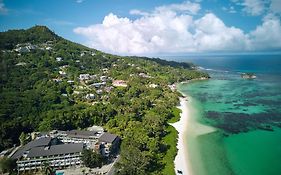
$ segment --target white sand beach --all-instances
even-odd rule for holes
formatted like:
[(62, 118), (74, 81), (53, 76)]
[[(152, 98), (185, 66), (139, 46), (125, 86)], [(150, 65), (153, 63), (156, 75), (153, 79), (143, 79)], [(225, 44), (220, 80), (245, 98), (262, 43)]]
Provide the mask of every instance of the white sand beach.
[(177, 175), (181, 173), (178, 173), (178, 170), (182, 172), (183, 175), (192, 175), (191, 170), (191, 168), (188, 160), (188, 156), (186, 140), (186, 133), (188, 122), (190, 115), (190, 111), (188, 107), (188, 102), (186, 97), (184, 98), (180, 98), (180, 104), (179, 109), (183, 110), (182, 111), (180, 121), (179, 121), (175, 123), (171, 124), (178, 132), (178, 142), (177, 144), (178, 152), (174, 162), (175, 164), (175, 171)]

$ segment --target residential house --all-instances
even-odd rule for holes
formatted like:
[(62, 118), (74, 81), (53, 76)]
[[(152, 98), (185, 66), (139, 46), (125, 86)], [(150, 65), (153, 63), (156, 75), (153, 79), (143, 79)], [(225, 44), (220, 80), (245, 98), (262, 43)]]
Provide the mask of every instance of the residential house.
[(87, 94), (85, 98), (89, 100), (95, 99), (95, 95), (91, 93), (89, 94)]
[(59, 74), (62, 76), (66, 76), (68, 74), (64, 71), (59, 71)]
[(56, 60), (58, 62), (62, 61), (64, 59), (61, 57), (57, 57)]
[(109, 77), (105, 76), (100, 76), (100, 80), (103, 82), (107, 81), (107, 78)]
[(67, 83), (72, 84), (74, 84), (74, 81), (72, 80), (68, 80)]
[(112, 85), (116, 87), (127, 87), (127, 82), (123, 80), (113, 80)]
[(172, 91), (176, 91), (176, 84), (171, 84), (173, 85), (168, 85), (168, 86)]
[(96, 93), (100, 95), (101, 93), (102, 95), (103, 91), (102, 89), (98, 89), (97, 91), (96, 89)]
[(112, 86), (108, 86), (110, 87), (104, 87), (104, 91), (108, 93), (115, 87)]
[(106, 84), (106, 82), (103, 82), (99, 83), (94, 83), (88, 86), (92, 87), (99, 88), (104, 85)]
[(143, 78), (150, 78), (152, 77), (144, 73), (139, 73), (139, 76)]
[(155, 88), (159, 86), (156, 84), (149, 84), (150, 89), (151, 88)]
[(80, 74), (79, 76), (79, 80), (84, 81), (84, 80), (88, 80), (90, 78), (90, 74)]

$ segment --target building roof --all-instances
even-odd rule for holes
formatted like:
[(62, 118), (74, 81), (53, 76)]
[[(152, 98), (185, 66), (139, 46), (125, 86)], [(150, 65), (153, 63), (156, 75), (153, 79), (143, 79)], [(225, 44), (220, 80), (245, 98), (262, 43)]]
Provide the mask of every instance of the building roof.
[(51, 143), (52, 138), (50, 137), (45, 137), (37, 139), (36, 139), (30, 142), (21, 148), (12, 155), (12, 158), (16, 159), (21, 157), (24, 153), (26, 151), (30, 150), (32, 148), (38, 147), (42, 147), (42, 146), (44, 147), (50, 145)]
[(76, 144), (65, 144), (55, 145), (48, 147), (36, 147), (31, 149), (27, 156), (29, 158), (36, 157), (47, 156), (63, 154), (75, 153), (82, 152), (83, 148), (83, 144), (82, 143), (78, 144), (74, 143)]
[(100, 142), (112, 143), (118, 136), (117, 135), (106, 132), (104, 133), (103, 133), (99, 139), (99, 143)]
[(70, 131), (66, 131), (64, 132), (68, 135), (66, 136), (77, 138), (82, 138), (87, 139), (95, 137), (97, 133), (96, 131), (92, 131), (78, 130), (72, 130)]
[(92, 126), (88, 128), (86, 128), (90, 131), (99, 132), (99, 133), (104, 132), (104, 131), (103, 127), (95, 125)]

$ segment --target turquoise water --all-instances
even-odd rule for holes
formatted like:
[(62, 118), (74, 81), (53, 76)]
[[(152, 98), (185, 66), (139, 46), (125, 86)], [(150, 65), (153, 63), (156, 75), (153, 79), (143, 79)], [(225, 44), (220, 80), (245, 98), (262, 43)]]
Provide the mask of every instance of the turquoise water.
[[(191, 104), (194, 108), (192, 116), (194, 120), (193, 126), (199, 124), (201, 126), (188, 129), (188, 141), (187, 146), (190, 154), (194, 175), (214, 175), (212, 174), (227, 175), (231, 174), (238, 175), (281, 175), (281, 80), (281, 56), (271, 56), (257, 56), (257, 58), (244, 56), (228, 57), (224, 59), (213, 57), (203, 58), (196, 63), (201, 62), (205, 65), (199, 65), (205, 68), (210, 74), (212, 79), (205, 81), (199, 81), (187, 84), (183, 84), (179, 86), (180, 91), (187, 94), (191, 97)], [(240, 77), (240, 72), (255, 72), (259, 78), (253, 80), (245, 80)], [(212, 127), (213, 129), (207, 132), (201, 132), (201, 130), (210, 130), (206, 127)]]

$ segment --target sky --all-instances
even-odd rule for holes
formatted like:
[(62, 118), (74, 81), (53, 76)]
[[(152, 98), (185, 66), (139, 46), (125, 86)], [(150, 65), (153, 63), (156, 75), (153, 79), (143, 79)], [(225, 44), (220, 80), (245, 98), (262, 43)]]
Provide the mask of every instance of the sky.
[(36, 25), (45, 25), (59, 35), (65, 38), (78, 43), (107, 52), (115, 54), (128, 55), (167, 55), (207, 53), (244, 53), (281, 52), (281, 0), (167, 0), (47, 0), (0, 0), (0, 31), (5, 31), (11, 29), (26, 29)]

